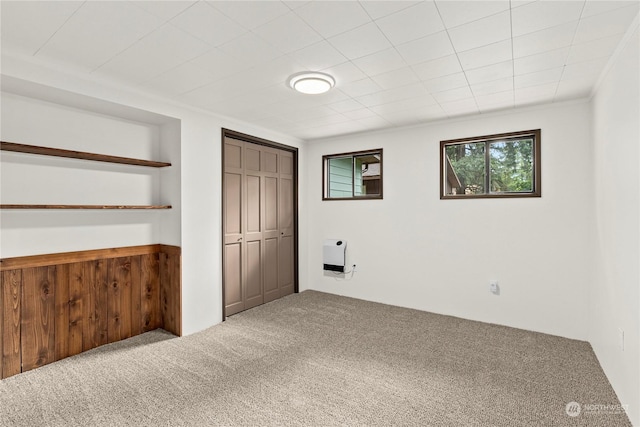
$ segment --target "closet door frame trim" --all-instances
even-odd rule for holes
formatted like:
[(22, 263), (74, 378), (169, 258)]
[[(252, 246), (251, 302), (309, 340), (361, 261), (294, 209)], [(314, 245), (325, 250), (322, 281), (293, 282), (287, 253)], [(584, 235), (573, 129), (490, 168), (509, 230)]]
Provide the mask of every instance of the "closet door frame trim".
[(226, 321), (225, 282), (224, 284), (225, 270), (225, 262), (224, 258), (225, 242), (224, 238), (225, 228), (225, 221), (224, 217), (225, 207), (224, 193), (225, 183), (225, 138), (227, 137), (292, 153), (293, 157), (293, 169), (294, 224), (294, 293), (299, 293), (299, 256), (298, 258), (299, 246), (298, 213), (299, 208), (298, 179), (298, 148), (275, 142), (228, 129), (222, 127), (221, 144), (221, 219), (221, 273), (222, 293), (221, 297), (222, 305), (222, 321)]

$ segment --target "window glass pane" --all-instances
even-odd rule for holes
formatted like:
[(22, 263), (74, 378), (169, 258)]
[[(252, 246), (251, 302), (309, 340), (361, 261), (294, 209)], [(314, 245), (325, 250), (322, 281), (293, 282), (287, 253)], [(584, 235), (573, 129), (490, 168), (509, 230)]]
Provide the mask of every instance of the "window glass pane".
[(494, 193), (519, 192), (533, 192), (533, 139), (517, 139), (519, 140), (501, 141), (497, 141), (489, 143), (490, 163), (490, 191)]
[(328, 158), (328, 196), (331, 198), (352, 197), (353, 171), (353, 157), (343, 157), (341, 158)]
[(470, 195), (483, 194), (485, 191), (485, 142), (477, 143), (465, 143), (445, 146), (446, 166), (445, 194), (465, 194)]
[(368, 195), (380, 195), (381, 181), (380, 156), (379, 154), (367, 154), (354, 157), (355, 186), (354, 190), (355, 196)]

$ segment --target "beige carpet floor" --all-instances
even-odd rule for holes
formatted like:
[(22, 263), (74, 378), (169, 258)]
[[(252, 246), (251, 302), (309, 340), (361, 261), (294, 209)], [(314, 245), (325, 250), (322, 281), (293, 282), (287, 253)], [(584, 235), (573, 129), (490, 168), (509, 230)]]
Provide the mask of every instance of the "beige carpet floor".
[[(236, 315), (221, 324), (191, 336), (176, 338), (163, 331), (156, 331), (103, 347), (0, 381), (0, 425), (8, 426), (427, 426), (630, 426), (627, 416), (612, 408), (619, 404), (588, 343), (510, 328), (471, 321), (316, 292), (305, 291)], [(572, 418), (565, 411), (568, 402), (581, 403), (582, 413)]]

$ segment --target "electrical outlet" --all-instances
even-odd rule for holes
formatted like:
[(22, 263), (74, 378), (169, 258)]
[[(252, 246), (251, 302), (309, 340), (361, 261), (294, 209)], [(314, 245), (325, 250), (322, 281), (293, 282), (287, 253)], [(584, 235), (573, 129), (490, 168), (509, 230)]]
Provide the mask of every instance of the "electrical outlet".
[(620, 328), (618, 330), (618, 334), (619, 346), (622, 352), (623, 351), (625, 350), (625, 345), (624, 332), (625, 331)]
[(498, 281), (496, 280), (491, 280), (489, 286), (489, 288), (490, 292), (496, 295), (499, 295), (500, 291), (500, 289), (498, 285)]

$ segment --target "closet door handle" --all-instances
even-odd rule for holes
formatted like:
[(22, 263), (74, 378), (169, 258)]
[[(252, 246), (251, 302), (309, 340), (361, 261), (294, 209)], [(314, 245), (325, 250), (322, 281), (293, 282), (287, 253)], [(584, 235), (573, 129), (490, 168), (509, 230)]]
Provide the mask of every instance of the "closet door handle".
[(237, 239), (238, 242), (242, 241), (242, 237), (241, 237)]

